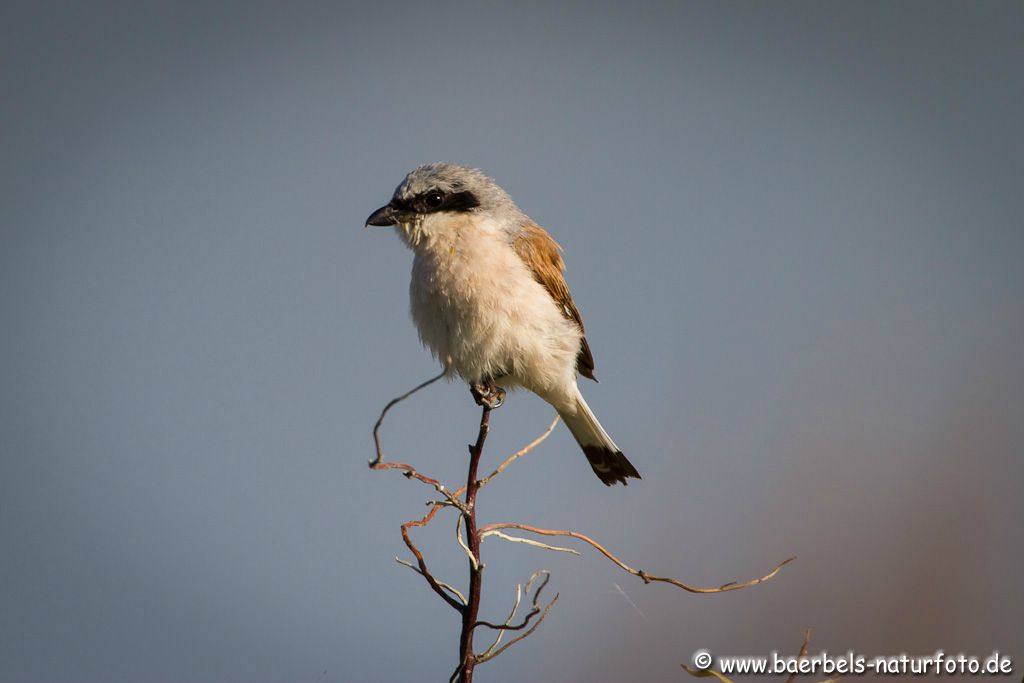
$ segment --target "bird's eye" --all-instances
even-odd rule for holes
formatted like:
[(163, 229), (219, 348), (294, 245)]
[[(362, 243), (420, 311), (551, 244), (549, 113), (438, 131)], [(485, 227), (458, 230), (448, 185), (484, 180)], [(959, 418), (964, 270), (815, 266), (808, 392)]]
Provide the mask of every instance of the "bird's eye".
[(425, 195), (423, 201), (426, 206), (431, 209), (437, 209), (443, 204), (444, 198), (440, 192), (431, 192)]

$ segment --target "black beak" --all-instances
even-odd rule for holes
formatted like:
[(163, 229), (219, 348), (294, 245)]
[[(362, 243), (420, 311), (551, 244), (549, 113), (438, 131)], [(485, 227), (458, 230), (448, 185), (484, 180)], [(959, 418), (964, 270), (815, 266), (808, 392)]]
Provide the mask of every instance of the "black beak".
[(390, 203), (373, 212), (366, 220), (365, 227), (376, 226), (381, 227), (392, 226), (398, 223), (396, 210)]

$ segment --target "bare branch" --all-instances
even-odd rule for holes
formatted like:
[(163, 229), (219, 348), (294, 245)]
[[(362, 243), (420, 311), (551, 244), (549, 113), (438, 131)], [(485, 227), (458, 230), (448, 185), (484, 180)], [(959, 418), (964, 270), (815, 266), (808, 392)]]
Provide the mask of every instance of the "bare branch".
[(689, 592), (698, 594), (719, 593), (742, 589), (759, 584), (774, 577), (782, 567), (796, 558), (789, 558), (778, 564), (774, 569), (764, 576), (742, 583), (730, 582), (716, 588), (708, 588), (694, 587), (672, 578), (654, 576), (630, 567), (596, 541), (587, 536), (571, 531), (542, 529), (519, 523), (494, 523), (480, 528), (481, 533), (486, 534), (499, 529), (517, 529), (540, 535), (571, 537), (589, 544), (622, 569), (627, 572), (641, 578), (645, 583), (658, 582), (669, 583)]
[(426, 516), (419, 520), (415, 520), (404, 523), (400, 527), (403, 540), (416, 559), (419, 571), (434, 591), (451, 606), (459, 612), (464, 613), (466, 609), (465, 600), (461, 603), (451, 596), (433, 576), (428, 569), (422, 554), (411, 540), (407, 529), (413, 526), (423, 526), (429, 522), (440, 508), (439, 506), (431, 509)]
[(458, 679), (463, 683), (471, 683), (475, 667), (478, 662), (473, 645), (474, 625), (478, 617), (481, 598), (483, 565), (480, 559), (480, 535), (478, 530), (476, 501), (479, 488), (478, 468), (486, 438), (489, 432), (489, 421), (492, 408), (485, 402), (483, 406), (476, 443), (469, 446), (470, 457), (465, 490), (465, 506), (469, 513), (464, 515), (470, 561), (470, 575), (467, 604), (462, 613), (462, 625), (460, 637)]
[[(529, 593), (534, 581), (539, 575), (543, 575), (544, 579), (534, 595), (532, 601), (532, 606), (531, 610), (525, 617), (522, 623), (516, 626), (511, 626), (510, 623), (515, 613), (515, 609), (508, 619), (501, 625), (497, 625), (484, 621), (478, 621), (473, 624), (473, 628), (480, 626), (484, 626), (495, 630), (504, 631), (510, 631), (521, 630), (526, 627), (534, 616), (542, 610), (538, 604), (540, 596), (550, 579), (550, 573), (546, 570), (541, 570), (532, 574), (525, 586), (525, 591)], [(519, 601), (519, 596), (517, 591), (516, 609), (518, 607)]]
[(481, 534), (481, 540), (493, 535), (511, 542), (518, 542), (548, 550), (571, 553), (577, 555), (581, 554), (576, 550), (571, 548), (555, 546), (529, 539), (511, 536), (497, 530), (492, 530)]
[[(465, 606), (466, 600), (463, 594), (451, 585), (439, 580), (436, 580), (439, 585), (450, 592), (460, 600)], [(395, 557), (396, 562), (413, 570), (413, 571), (422, 575), (422, 573), (420, 569), (408, 561)]]
[[(799, 661), (807, 656), (808, 648), (811, 636), (811, 629), (807, 628), (805, 631), (803, 642), (798, 654), (797, 661)], [(798, 674), (794, 672), (787, 678), (786, 683), (794, 683)]]
[(445, 376), (445, 372), (443, 370), (440, 374), (424, 382), (400, 396), (396, 397), (386, 404), (374, 426), (373, 434), (376, 456), (374, 460), (369, 461), (370, 468), (376, 468), (383, 462), (383, 455), (379, 435), (379, 431), (385, 416), (394, 405), (408, 398), (420, 390), (432, 384)]
[[(516, 597), (513, 607), (504, 623), (506, 626), (510, 624), (514, 618), (519, 608), (521, 602), (523, 587), (521, 584), (516, 584)], [(480, 657), (488, 657), (500, 643), (504, 635), (504, 629), (499, 631), (494, 641)]]
[(490, 660), (498, 656), (515, 644), (528, 637), (537, 629), (547, 616), (550, 610), (557, 601), (560, 594), (556, 594), (549, 604), (543, 609), (538, 620), (532, 626), (529, 630), (514, 638), (494, 652), (487, 656), (479, 656), (476, 662), (481, 663)]
[(438, 375), (424, 382), (400, 396), (393, 399), (384, 407), (373, 429), (376, 457), (367, 463), (371, 469), (380, 470), (394, 469), (401, 470), (405, 476), (419, 481), (432, 487), (446, 498), (447, 503), (456, 507), (464, 514), (468, 514), (467, 508), (458, 498), (462, 490), (453, 494), (439, 481), (418, 472), (412, 465), (404, 463), (384, 463), (379, 432), (386, 415), (394, 405), (406, 399), (418, 391), (432, 384), (445, 376), (444, 371)]
[(464, 514), (468, 514), (468, 509), (458, 497), (464, 489), (460, 489), (452, 494), (443, 484), (436, 480), (420, 473), (411, 465), (404, 463), (376, 463), (370, 462), (370, 468), (377, 470), (383, 470), (394, 469), (401, 470), (406, 478), (414, 479), (431, 486), (437, 491), (443, 495), (447, 500), (440, 504), (455, 506)]
[[(422, 474), (412, 465), (405, 463), (387, 463), (383, 462), (377, 434), (382, 420), (389, 408), (395, 403), (409, 396), (416, 391), (443, 377), (442, 373), (400, 397), (393, 399), (383, 411), (374, 431), (375, 440), (377, 447), (377, 458), (369, 463), (370, 468), (377, 470), (398, 469), (408, 478), (415, 479), (432, 487), (445, 497), (445, 501), (429, 501), (427, 505), (452, 506), (458, 508), (463, 515), (469, 515), (468, 509), (463, 501), (458, 498), (466, 491), (464, 486), (454, 492), (450, 491), (439, 481)], [(478, 486), (482, 487), (503, 471), (510, 463), (528, 453), (545, 440), (552, 432), (560, 419), (557, 415), (546, 430), (529, 444), (504, 460), (495, 471), (478, 482)]]
[(556, 413), (555, 418), (544, 432), (530, 443), (515, 453), (506, 458), (492, 473), (479, 481), (479, 485), (481, 488), (502, 472), (507, 466), (520, 457), (527, 454), (544, 441), (553, 431), (560, 419)]
[(521, 630), (527, 626), (531, 620), (533, 616), (537, 614), (541, 609), (533, 607), (530, 612), (526, 615), (523, 622), (513, 627), (508, 621), (500, 625), (495, 624), (482, 620), (477, 621), (474, 625), (474, 628), (479, 627), (486, 627), (493, 630), (504, 631), (514, 631)]
[[(444, 498), (427, 502), (429, 510), (422, 518), (401, 524), (402, 539), (416, 560), (415, 564), (396, 558), (398, 562), (423, 576), (432, 590), (461, 615), (460, 664), (450, 679), (470, 683), (475, 666), (498, 656), (510, 647), (533, 634), (544, 620), (559, 597), (555, 595), (547, 605), (540, 607), (540, 596), (551, 576), (545, 571), (534, 573), (524, 586), (518, 584), (515, 603), (507, 619), (501, 625), (478, 619), (483, 565), (480, 554), (480, 544), (487, 536), (495, 536), (511, 542), (522, 543), (547, 550), (579, 554), (578, 550), (502, 533), (506, 529), (516, 529), (536, 535), (570, 537), (588, 544), (623, 570), (641, 578), (645, 583), (666, 582), (693, 593), (720, 593), (752, 586), (772, 578), (786, 564), (796, 558), (786, 559), (765, 576), (742, 583), (731, 582), (716, 588), (696, 588), (672, 578), (653, 576), (631, 567), (590, 537), (572, 531), (543, 529), (519, 523), (501, 523), (478, 527), (476, 501), (478, 491), (500, 474), (514, 461), (532, 451), (552, 433), (560, 418), (556, 416), (546, 430), (531, 442), (502, 461), (491, 474), (481, 479), (477, 479), (477, 471), (489, 427), (490, 406), (484, 404), (476, 443), (469, 446), (470, 462), (465, 486), (453, 492), (439, 481), (423, 474), (409, 463), (384, 463), (380, 435), (383, 420), (393, 406), (445, 376), (441, 373), (391, 401), (384, 407), (373, 429), (376, 457), (367, 464), (374, 470), (400, 470), (406, 478), (414, 479), (430, 486)], [(429, 571), (423, 555), (412, 541), (409, 529), (428, 525), (441, 509), (454, 506), (459, 512), (456, 527), (456, 539), (470, 560), (470, 579), (468, 592), (464, 594), (451, 585), (437, 579)], [(494, 642), (481, 654), (475, 654), (473, 647), (473, 634), (478, 625), (498, 631)], [(534, 594), (529, 611), (518, 624), (512, 624), (521, 606), (524, 593), (529, 595), (535, 581), (542, 574), (544, 578)], [(729, 681), (716, 672), (696, 672), (686, 669), (695, 675), (718, 676), (724, 683)], [(521, 633), (501, 646), (504, 634), (513, 630)], [(806, 639), (800, 656), (806, 656)], [(462, 523), (466, 524), (466, 537), (462, 533)]]
[(474, 555), (469, 546), (467, 545), (462, 536), (461, 529), (462, 521), (463, 517), (460, 515), (456, 521), (456, 538), (459, 545), (464, 551), (470, 560), (471, 566), (474, 571), (479, 571), (480, 568), (479, 561)]

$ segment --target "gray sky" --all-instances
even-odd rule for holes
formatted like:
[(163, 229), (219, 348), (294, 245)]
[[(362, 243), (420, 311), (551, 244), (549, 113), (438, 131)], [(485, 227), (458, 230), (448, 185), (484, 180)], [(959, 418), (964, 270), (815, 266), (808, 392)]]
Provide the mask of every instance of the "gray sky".
[[(791, 554), (800, 558), (770, 583), (742, 592), (703, 597), (634, 580), (591, 552), (578, 559), (487, 541), (484, 613), (494, 619), (510, 605), (516, 581), (545, 566), (562, 598), (537, 635), (478, 672), (482, 681), (676, 681), (694, 649), (753, 655), (798, 649), (804, 627), (814, 628), (813, 648), (876, 654), (1003, 651), (1022, 659), (1020, 571), (1024, 533), (1024, 310), (1023, 151), (1024, 8), (1019, 2), (546, 4), (244, 3), (6, 4), (1, 14), (0, 321), (0, 680), (23, 683), (443, 681), (455, 666), (457, 617), (392, 557), (406, 555), (397, 525), (420, 514), (430, 491), (368, 468), (371, 426), (383, 402), (437, 371), (406, 316), (410, 255), (393, 235), (361, 226), (412, 166), (447, 159), (482, 167), (565, 246), (569, 281), (586, 322), (601, 384), (584, 384), (587, 399), (645, 479), (625, 489), (602, 487), (563, 428), (481, 495), (481, 518), (574, 529), (597, 537), (637, 567), (705, 586), (755, 577)], [(388, 451), (455, 485), (478, 414), (464, 386), (439, 385), (394, 412), (384, 434)], [(518, 393), (494, 417), (486, 464), (530, 441), (550, 420), (547, 405)], [(439, 576), (462, 582), (466, 570), (447, 521), (417, 536)]]

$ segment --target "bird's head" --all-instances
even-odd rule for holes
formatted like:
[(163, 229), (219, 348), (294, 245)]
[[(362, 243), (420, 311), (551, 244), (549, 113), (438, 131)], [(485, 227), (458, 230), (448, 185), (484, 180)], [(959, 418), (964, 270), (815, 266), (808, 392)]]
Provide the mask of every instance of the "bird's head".
[(487, 225), (497, 229), (511, 229), (520, 225), (525, 218), (502, 188), (493, 180), (477, 169), (450, 163), (435, 163), (418, 167), (409, 173), (395, 190), (390, 202), (372, 213), (366, 220), (365, 226), (394, 226), (411, 247), (416, 248), (426, 239), (448, 233), (468, 218), (476, 219), (478, 225)]

